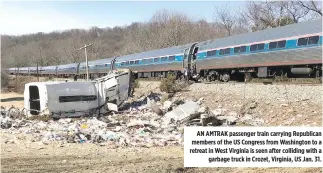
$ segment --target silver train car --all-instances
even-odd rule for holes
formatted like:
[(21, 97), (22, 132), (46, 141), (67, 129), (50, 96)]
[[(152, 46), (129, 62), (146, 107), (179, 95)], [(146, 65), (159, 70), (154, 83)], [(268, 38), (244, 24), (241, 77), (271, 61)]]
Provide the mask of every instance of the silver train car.
[[(88, 62), (88, 67), (89, 73), (91, 76), (89, 77), (99, 77), (105, 75), (109, 72), (110, 68), (111, 60), (114, 58), (110, 58), (106, 59), (102, 59), (91, 61)], [(81, 62), (79, 66), (79, 70), (78, 75), (82, 78), (86, 78), (86, 62)]]
[(44, 66), (46, 67), (42, 67), (40, 73), (40, 75), (49, 76), (53, 75), (57, 75), (57, 66)]
[[(218, 80), (227, 81), (237, 78), (247, 80), (253, 77), (265, 78), (282, 76), (295, 77), (322, 77), (322, 19), (288, 25), (281, 27), (268, 29), (260, 31), (242, 34), (223, 38), (184, 45), (121, 56), (116, 59), (115, 68), (126, 68), (137, 72), (137, 78), (164, 77), (169, 73), (173, 73), (179, 78), (183, 77), (183, 72), (185, 68), (188, 72), (188, 77), (192, 79), (197, 79), (204, 78), (208, 80)], [(60, 77), (80, 76), (82, 79), (86, 74), (85, 62), (54, 66), (40, 67), (39, 75), (54, 75)], [(101, 76), (109, 72), (111, 62), (113, 58), (107, 58), (88, 62), (89, 70), (91, 77)], [(11, 74), (19, 73), (24, 74), (35, 75), (36, 67), (26, 67), (22, 68), (10, 68), (6, 71)]]
[(79, 67), (79, 63), (72, 63), (70, 64), (62, 65), (58, 65), (57, 68), (56, 73), (58, 77), (70, 77), (76, 75), (78, 75)]

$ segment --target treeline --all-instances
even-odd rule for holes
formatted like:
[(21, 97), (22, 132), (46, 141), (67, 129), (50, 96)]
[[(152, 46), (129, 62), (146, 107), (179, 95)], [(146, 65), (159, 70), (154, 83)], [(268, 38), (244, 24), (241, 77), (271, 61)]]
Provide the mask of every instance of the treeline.
[(281, 26), (322, 17), (322, 9), (320, 1), (274, 1), (267, 2), (261, 1), (259, 2), (248, 2), (245, 11), (239, 12), (233, 11), (225, 7), (214, 10), (214, 21), (210, 23), (204, 20), (193, 20), (186, 15), (181, 13), (162, 10), (155, 13), (148, 22), (135, 22), (128, 26), (109, 28), (103, 28), (93, 27), (89, 30), (81, 29), (73, 29), (60, 32), (42, 33), (38, 33), (19, 36), (15, 36), (1, 35), (1, 42), (2, 68), (11, 67), (36, 66), (37, 62), (42, 66), (54, 65), (66, 63), (80, 62), (84, 62), (84, 52), (75, 50), (88, 43), (95, 43), (88, 49), (88, 56), (89, 60), (99, 59), (116, 56), (169, 47), (218, 38), (241, 33), (254, 31)]

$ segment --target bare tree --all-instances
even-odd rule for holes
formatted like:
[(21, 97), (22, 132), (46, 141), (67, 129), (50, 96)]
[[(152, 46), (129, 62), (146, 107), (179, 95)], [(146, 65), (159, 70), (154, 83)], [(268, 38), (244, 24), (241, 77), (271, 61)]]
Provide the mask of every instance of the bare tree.
[[(251, 29), (252, 31), (261, 30), (268, 28), (272, 28), (282, 26), (293, 23), (298, 22), (299, 18), (302, 17), (303, 13), (296, 12), (293, 10), (291, 8), (290, 2), (268, 1), (262, 2), (256, 2), (252, 1), (247, 4), (247, 11), (242, 15), (246, 18), (253, 22), (251, 22)], [(295, 20), (291, 19), (290, 14), (294, 14)], [(285, 8), (289, 7), (289, 11)]]
[(230, 10), (226, 7), (227, 8), (217, 9), (216, 10), (215, 15), (217, 20), (218, 20), (220, 24), (227, 32), (228, 36), (231, 36), (232, 34), (233, 28), (235, 27), (236, 21), (236, 16), (234, 16), (234, 15), (231, 10)]
[(306, 8), (300, 8), (297, 2), (293, 1), (282, 1), (278, 4), (281, 6), (282, 10), (285, 10), (288, 16), (289, 15), (293, 19), (293, 23), (298, 23), (300, 19), (304, 17), (308, 14), (310, 10)]
[(306, 9), (316, 13), (320, 15), (321, 17), (322, 15), (322, 7), (320, 6), (321, 2), (322, 1), (316, 1), (310, 0), (312, 1), (297, 1), (296, 3), (300, 6)]
[(246, 32), (276, 27), (298, 22), (312, 18), (322, 17), (322, 8), (319, 2), (315, 1), (258, 1), (248, 3), (244, 12), (233, 11), (228, 8), (223, 8), (215, 11), (214, 16), (216, 22), (210, 23), (202, 19), (195, 21), (182, 13), (165, 10), (157, 11), (148, 22), (135, 22), (129, 26), (109, 28), (103, 28), (93, 27), (89, 30), (79, 29), (73, 29), (60, 32), (30, 34), (19, 36), (1, 36), (2, 59), (1, 66), (11, 67), (18, 66), (35, 66), (37, 60), (41, 66), (56, 65), (64, 63), (78, 63), (83, 61), (83, 55), (81, 51), (74, 51), (85, 43), (92, 42), (95, 44), (88, 51), (90, 60), (112, 57), (158, 49), (198, 42)]

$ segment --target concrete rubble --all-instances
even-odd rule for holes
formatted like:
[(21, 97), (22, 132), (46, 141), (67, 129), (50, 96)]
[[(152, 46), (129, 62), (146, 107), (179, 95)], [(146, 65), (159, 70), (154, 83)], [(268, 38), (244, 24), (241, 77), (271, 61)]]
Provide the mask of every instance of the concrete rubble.
[[(237, 113), (224, 109), (219, 109), (211, 110), (207, 107), (203, 107), (203, 98), (196, 101), (187, 100), (185, 101), (177, 97), (171, 98), (161, 103), (161, 95), (151, 93), (147, 96), (143, 96), (135, 101), (125, 103), (121, 111), (116, 113), (102, 117), (94, 117), (83, 119), (76, 119), (66, 118), (55, 121), (51, 119), (47, 121), (34, 120), (30, 120), (22, 118), (18, 118), (14, 119), (13, 116), (7, 114), (6, 110), (1, 109), (1, 131), (4, 133), (18, 134), (16, 133), (29, 134), (33, 136), (32, 142), (41, 142), (44, 146), (52, 142), (56, 141), (72, 143), (95, 143), (103, 146), (110, 145), (117, 147), (145, 147), (175, 145), (183, 145), (183, 140), (184, 126), (227, 126), (234, 125), (239, 121), (250, 121), (255, 118), (248, 115), (241, 118)], [(252, 125), (261, 125), (261, 120), (259, 120)]]

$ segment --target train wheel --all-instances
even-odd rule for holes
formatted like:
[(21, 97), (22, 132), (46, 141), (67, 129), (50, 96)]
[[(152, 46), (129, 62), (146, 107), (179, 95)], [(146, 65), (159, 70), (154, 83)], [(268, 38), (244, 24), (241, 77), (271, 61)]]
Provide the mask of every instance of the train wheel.
[(209, 82), (218, 80), (218, 76), (219, 77), (216, 72), (212, 71), (208, 73), (206, 77), (206, 80), (209, 81)]
[(315, 77), (317, 78), (320, 83), (322, 83), (322, 75), (320, 75), (320, 71), (318, 70), (316, 70)]
[(250, 73), (244, 73), (244, 78), (245, 82), (250, 82), (252, 79), (252, 77)]
[(228, 72), (224, 72), (222, 75), (222, 81), (227, 82), (230, 80), (230, 74)]

